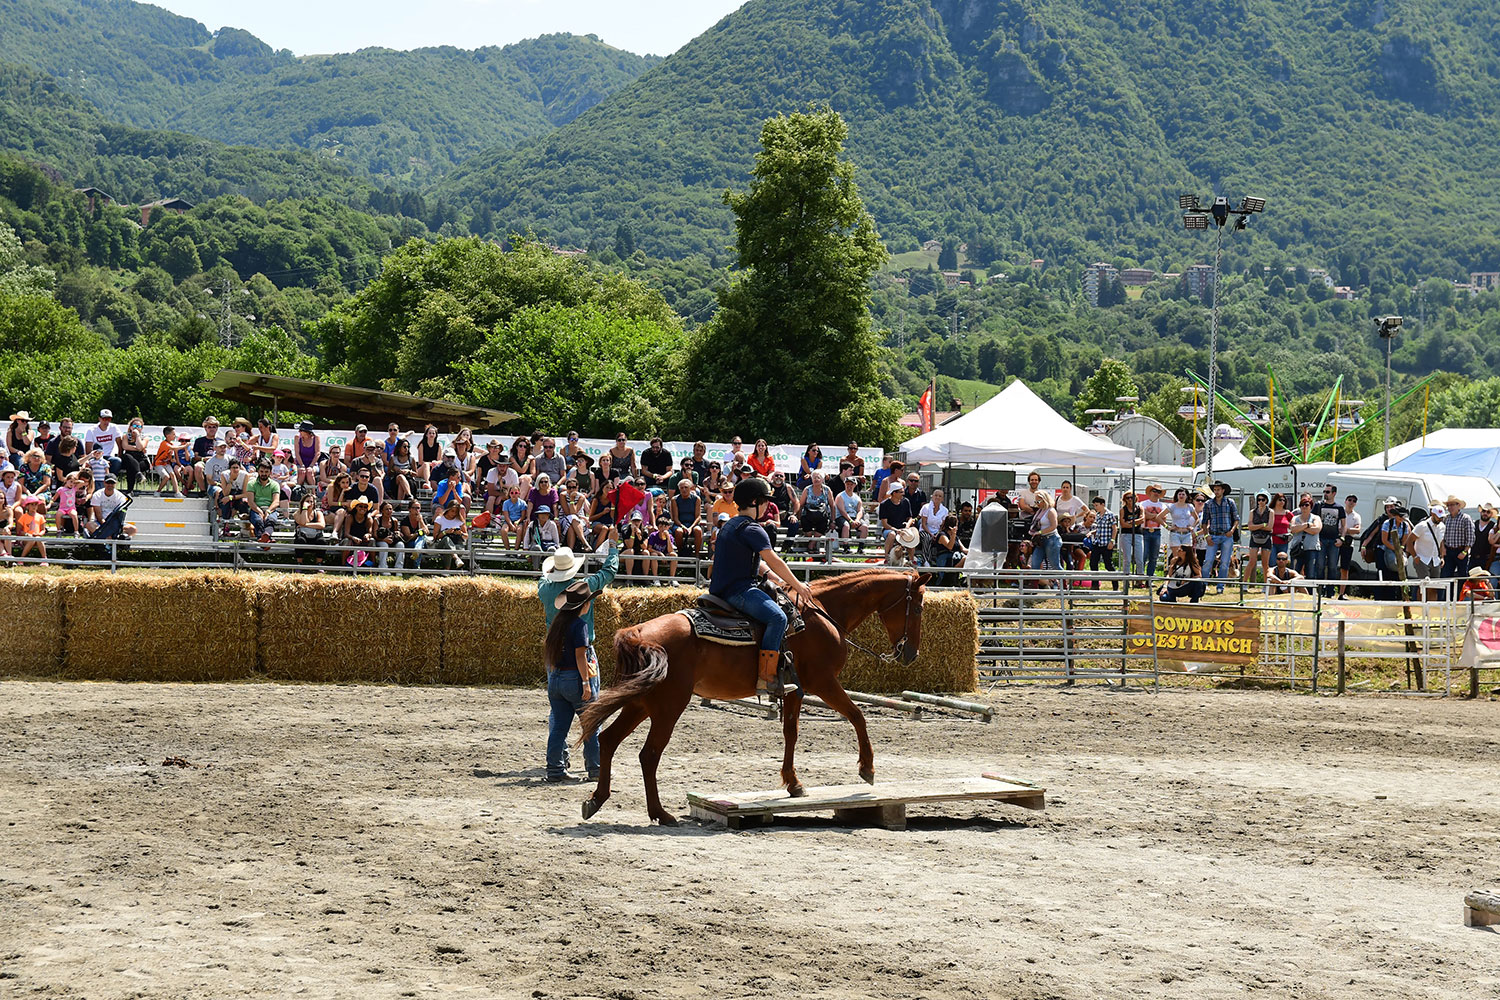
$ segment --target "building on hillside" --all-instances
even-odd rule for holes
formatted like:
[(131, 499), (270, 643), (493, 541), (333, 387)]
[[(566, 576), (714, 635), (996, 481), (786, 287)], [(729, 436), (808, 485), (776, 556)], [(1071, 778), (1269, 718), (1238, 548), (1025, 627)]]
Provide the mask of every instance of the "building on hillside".
[(1107, 282), (1117, 281), (1119, 277), (1119, 270), (1106, 262), (1096, 262), (1086, 268), (1083, 275), (1082, 284), (1084, 293), (1090, 304), (1094, 306), (1098, 305), (1100, 287)]
[(1127, 286), (1138, 287), (1150, 284), (1156, 280), (1157, 274), (1154, 270), (1143, 268), (1125, 268), (1120, 271), (1119, 278), (1120, 282)]
[(1001, 283), (1007, 280), (1008, 275), (1006, 273), (998, 272), (989, 274), (985, 282), (988, 284), (994, 284)]
[(1356, 292), (1349, 286), (1334, 286), (1333, 293), (1334, 298), (1345, 301), (1354, 301), (1357, 296)]
[(960, 281), (960, 272), (955, 270), (943, 271), (941, 273), (947, 288), (954, 288), (958, 286)]
[(1500, 272), (1470, 272), (1470, 284), (1481, 290), (1488, 291), (1500, 290)]
[(587, 255), (587, 251), (583, 249), (573, 248), (565, 248), (554, 246), (549, 246), (553, 255), (562, 257), (573, 258), (580, 258)]
[(1466, 283), (1462, 283), (1455, 281), (1454, 286), (1455, 292), (1461, 294), (1467, 294), (1470, 298), (1479, 295), (1484, 289), (1480, 286), (1472, 282)]
[(942, 248), (941, 240), (932, 239), (924, 242), (920, 248), (925, 252), (941, 252)]
[(114, 204), (115, 200), (107, 193), (93, 186), (74, 189), (74, 193), (79, 194), (87, 200), (87, 209), (91, 214), (95, 209), (96, 201), (102, 205)]
[(1044, 259), (1038, 258), (1030, 260), (1030, 265), (1033, 270), (1040, 271), (1044, 266)]
[(143, 228), (149, 225), (150, 216), (158, 210), (180, 215), (192, 209), (194, 205), (184, 199), (173, 197), (158, 200), (141, 206), (141, 224)]
[(1201, 298), (1212, 286), (1214, 269), (1211, 265), (1203, 264), (1196, 264), (1189, 267), (1185, 273), (1188, 291), (1190, 295)]
[(1335, 287), (1335, 282), (1326, 270), (1318, 268), (1309, 268), (1307, 271), (1309, 281), (1321, 281), (1327, 288), (1332, 289)]

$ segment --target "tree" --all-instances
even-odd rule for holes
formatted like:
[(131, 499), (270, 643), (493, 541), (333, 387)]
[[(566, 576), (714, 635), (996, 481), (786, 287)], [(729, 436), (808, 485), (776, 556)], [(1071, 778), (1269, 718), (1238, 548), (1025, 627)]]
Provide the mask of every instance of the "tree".
[(849, 130), (842, 117), (829, 108), (767, 119), (748, 190), (723, 196), (736, 215), (737, 250), (742, 276), (719, 294), (720, 310), (690, 347), (679, 405), (683, 422), (701, 433), (749, 433), (780, 441), (857, 439), (893, 447), (898, 406), (880, 394), (880, 350), (869, 319), (870, 280), (887, 255), (855, 187), (853, 165), (839, 157)]
[(1489, 427), (1494, 425), (1495, 415), (1500, 409), (1500, 376), (1472, 382), (1458, 382), (1434, 393), (1431, 398), (1430, 416), (1432, 428), (1459, 427)]
[(1112, 358), (1105, 358), (1094, 373), (1088, 378), (1074, 403), (1074, 407), (1080, 424), (1086, 426), (1093, 418), (1085, 415), (1088, 409), (1106, 409), (1115, 410), (1120, 407), (1116, 402), (1117, 397), (1139, 395), (1137, 384), (1129, 366), (1123, 362)]
[(0, 221), (0, 295), (47, 295), (53, 286), (54, 273), (47, 269), (28, 265), (25, 259), (21, 242), (14, 230)]
[(159, 262), (160, 266), (179, 283), (188, 278), (201, 272), (202, 267), (197, 249), (192, 241), (186, 235), (180, 235), (173, 238), (161, 256)]
[(957, 248), (952, 244), (946, 243), (940, 248), (937, 267), (941, 270), (956, 270), (958, 266)]
[(621, 222), (617, 227), (614, 240), (614, 251), (620, 258), (629, 258), (635, 251), (636, 247), (633, 232), (628, 222)]

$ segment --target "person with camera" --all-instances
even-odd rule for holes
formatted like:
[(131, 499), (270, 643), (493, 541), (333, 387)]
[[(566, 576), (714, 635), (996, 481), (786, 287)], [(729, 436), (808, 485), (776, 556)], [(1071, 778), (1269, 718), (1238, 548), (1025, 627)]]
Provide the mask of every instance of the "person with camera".
[(439, 513), (435, 515), (431, 529), (431, 548), (447, 553), (440, 558), (440, 563), (451, 569), (460, 569), (462, 564), (458, 552), (465, 547), (467, 538), (467, 523), (463, 514), (460, 500), (455, 497), (450, 497)]

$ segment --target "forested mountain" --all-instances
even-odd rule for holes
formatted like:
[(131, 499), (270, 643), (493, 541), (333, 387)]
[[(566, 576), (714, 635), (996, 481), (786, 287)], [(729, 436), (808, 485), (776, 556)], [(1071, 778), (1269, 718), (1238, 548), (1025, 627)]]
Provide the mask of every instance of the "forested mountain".
[(719, 196), (747, 172), (762, 118), (825, 101), (848, 119), (861, 190), (887, 243), (898, 252), (930, 237), (962, 239), (977, 262), (1043, 259), (1079, 262), (1102, 254), (1164, 269), (1202, 256), (1206, 241), (1180, 232), (1175, 199), (1181, 191), (1265, 196), (1271, 205), (1249, 234), (1254, 246), (1332, 265), (1345, 283), (1361, 284), (1373, 268), (1449, 276), (1500, 265), (1500, 242), (1492, 222), (1500, 203), (1492, 166), (1500, 149), (1500, 19), (1484, 0), (755, 0), (572, 123), (519, 149), (491, 151), (470, 161), (443, 182), (443, 190), (489, 207), (510, 227), (528, 226), (559, 241), (585, 244), (628, 222), (647, 253), (674, 254), (726, 245), (732, 217)]
[(297, 57), (234, 27), (213, 33), (196, 21), (127, 0), (0, 0), (0, 58), (44, 71), (112, 118), (143, 128), (179, 130), (225, 142), (271, 148), (296, 147), (334, 158), (379, 181), (419, 184), (440, 175), (467, 156), (487, 147), (506, 147), (546, 133), (576, 117), (657, 61), (610, 47), (592, 36), (551, 35), (506, 46), (468, 50), (446, 47), (404, 52), (373, 48), (350, 54)]

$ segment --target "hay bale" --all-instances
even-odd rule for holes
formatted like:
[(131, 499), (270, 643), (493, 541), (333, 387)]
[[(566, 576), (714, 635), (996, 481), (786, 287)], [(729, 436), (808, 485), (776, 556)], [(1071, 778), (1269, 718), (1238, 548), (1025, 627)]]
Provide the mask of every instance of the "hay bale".
[(438, 583), (423, 580), (311, 577), (290, 574), (262, 577), (259, 589), (261, 622), (260, 669), (272, 679), (329, 682), (433, 683), (440, 678), (443, 639), (442, 590)]
[[(913, 663), (885, 662), (853, 649), (840, 679), (846, 688), (871, 693), (883, 693), (910, 690), (925, 693), (974, 691), (977, 686), (978, 625), (976, 601), (968, 591), (929, 591), (924, 598), (919, 656)], [(891, 641), (877, 615), (872, 617), (855, 630), (854, 637), (861, 645), (881, 653), (891, 649)]]
[(451, 684), (504, 684), (534, 686), (545, 682), (543, 659), (544, 618), (535, 583), (486, 577), (473, 578), (451, 577), (442, 580), (442, 663), (439, 682)]
[(5, 642), (0, 643), (0, 675), (16, 677), (55, 677), (61, 665), (63, 646), (63, 617), (60, 585), (56, 576), (43, 573), (6, 573), (0, 580), (0, 620), (7, 623)]
[(248, 574), (190, 572), (186, 573), (70, 574), (59, 582), (63, 621), (61, 676), (71, 679), (178, 682), (235, 680), (253, 676), (257, 666), (258, 618), (255, 596), (258, 582)]

